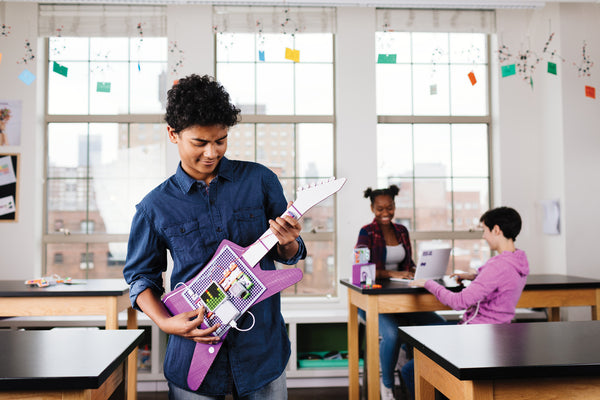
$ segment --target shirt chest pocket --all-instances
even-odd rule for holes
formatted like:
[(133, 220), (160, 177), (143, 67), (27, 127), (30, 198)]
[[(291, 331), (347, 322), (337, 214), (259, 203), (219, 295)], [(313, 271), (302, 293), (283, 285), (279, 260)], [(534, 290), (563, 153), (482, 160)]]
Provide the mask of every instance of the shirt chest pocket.
[[(203, 232), (201, 225), (198, 221), (189, 221), (184, 223), (174, 224), (164, 228), (164, 233), (171, 245), (172, 250), (175, 252), (182, 251), (189, 252), (195, 249), (199, 250), (205, 247), (208, 232)], [(205, 239), (201, 243), (201, 238)]]
[(249, 208), (239, 209), (234, 212), (234, 216), (240, 237), (239, 244), (245, 246), (250, 244), (255, 241), (268, 229), (268, 225), (266, 223), (267, 219), (264, 211), (262, 207), (253, 207)]

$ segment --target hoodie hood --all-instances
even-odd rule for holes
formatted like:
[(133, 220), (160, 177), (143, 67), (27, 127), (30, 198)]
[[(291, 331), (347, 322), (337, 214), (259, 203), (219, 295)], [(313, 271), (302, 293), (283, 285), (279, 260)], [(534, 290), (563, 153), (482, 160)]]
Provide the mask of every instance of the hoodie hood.
[[(494, 257), (496, 260), (509, 265), (522, 277), (528, 276), (529, 272), (529, 265), (527, 257), (525, 252), (519, 249), (516, 249), (515, 252), (506, 251)], [(480, 268), (480, 270), (485, 267), (485, 265)]]

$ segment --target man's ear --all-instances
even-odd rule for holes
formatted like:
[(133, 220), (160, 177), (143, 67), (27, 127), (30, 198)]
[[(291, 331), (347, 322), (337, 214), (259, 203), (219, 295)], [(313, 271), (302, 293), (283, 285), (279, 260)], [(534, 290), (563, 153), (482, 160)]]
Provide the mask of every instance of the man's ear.
[(495, 235), (501, 234), (499, 235), (503, 235), (503, 234), (499, 226), (498, 225), (494, 225), (493, 230), (492, 228), (492, 233), (497, 234)]
[(168, 135), (170, 142), (177, 144), (179, 137), (178, 133), (172, 128), (173, 127), (167, 126)]

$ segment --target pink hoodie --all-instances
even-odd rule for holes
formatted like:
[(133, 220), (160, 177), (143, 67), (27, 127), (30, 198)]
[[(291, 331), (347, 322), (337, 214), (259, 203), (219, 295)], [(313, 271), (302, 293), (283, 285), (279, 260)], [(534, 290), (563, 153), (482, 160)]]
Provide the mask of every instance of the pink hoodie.
[(460, 292), (452, 292), (434, 281), (430, 280), (425, 283), (425, 288), (434, 295), (439, 301), (455, 310), (467, 310), (463, 316), (461, 323), (476, 324), (493, 324), (510, 323), (515, 314), (516, 305), (524, 288), (529, 270), (528, 262), (525, 252), (517, 249), (514, 253), (506, 251), (490, 259), (478, 270), (478, 274), (471, 284)]

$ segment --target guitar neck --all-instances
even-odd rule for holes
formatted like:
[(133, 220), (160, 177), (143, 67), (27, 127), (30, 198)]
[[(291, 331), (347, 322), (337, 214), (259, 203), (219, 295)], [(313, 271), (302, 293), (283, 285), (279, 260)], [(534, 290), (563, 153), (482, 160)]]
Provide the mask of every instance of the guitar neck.
[[(247, 249), (241, 256), (251, 268), (258, 264), (261, 259), (277, 244), (278, 240), (274, 233), (269, 228), (259, 239), (250, 246)], [(303, 215), (293, 204), (280, 216), (291, 216), (297, 220)]]
[[(305, 188), (299, 188), (297, 200), (282, 214), (282, 218), (286, 215), (298, 220), (312, 207), (341, 189), (347, 179), (343, 178), (337, 179), (333, 178), (317, 184), (312, 184)], [(269, 229), (240, 256), (245, 260), (250, 267), (254, 267), (272, 248), (278, 241), (274, 233)]]

